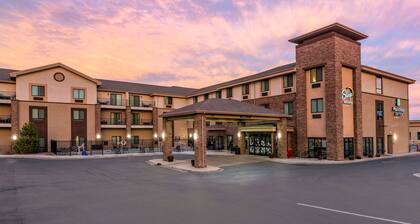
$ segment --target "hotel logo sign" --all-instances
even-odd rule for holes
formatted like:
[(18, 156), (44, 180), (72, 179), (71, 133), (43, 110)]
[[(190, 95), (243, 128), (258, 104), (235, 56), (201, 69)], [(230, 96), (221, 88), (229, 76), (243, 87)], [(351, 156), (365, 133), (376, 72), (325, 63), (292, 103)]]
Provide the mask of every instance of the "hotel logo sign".
[(401, 99), (397, 98), (399, 99), (396, 99), (395, 104), (396, 105), (392, 107), (392, 112), (394, 113), (394, 117), (401, 117), (404, 113), (405, 112), (404, 108), (401, 107)]
[(342, 98), (343, 104), (350, 105), (354, 104), (353, 103), (353, 89), (349, 87), (347, 87), (342, 90)]

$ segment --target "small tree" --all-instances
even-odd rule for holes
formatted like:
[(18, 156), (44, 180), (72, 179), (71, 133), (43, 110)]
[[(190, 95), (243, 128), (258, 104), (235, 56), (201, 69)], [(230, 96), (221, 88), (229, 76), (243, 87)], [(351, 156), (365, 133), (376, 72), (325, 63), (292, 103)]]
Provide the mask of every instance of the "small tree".
[(22, 127), (20, 131), (19, 137), (16, 141), (14, 145), (14, 149), (16, 153), (34, 153), (38, 151), (39, 145), (39, 141), (37, 131), (35, 126), (31, 123), (25, 123)]

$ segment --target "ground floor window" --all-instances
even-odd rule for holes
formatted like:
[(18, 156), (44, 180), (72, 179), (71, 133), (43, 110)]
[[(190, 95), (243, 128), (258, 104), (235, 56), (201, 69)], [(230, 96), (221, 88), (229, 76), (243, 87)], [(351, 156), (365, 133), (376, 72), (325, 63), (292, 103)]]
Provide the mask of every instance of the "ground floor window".
[(112, 136), (111, 139), (112, 145), (115, 146), (119, 144), (120, 144), (121, 140), (121, 136)]
[(271, 134), (250, 134), (249, 137), (249, 143), (248, 141), (249, 147), (249, 154), (258, 155), (262, 155), (267, 156), (271, 154), (272, 154)]
[(350, 156), (354, 156), (354, 139), (352, 138), (344, 138), (344, 158), (349, 158)]
[(377, 155), (383, 155), (384, 153), (384, 138), (382, 137), (377, 137), (377, 144), (376, 151)]
[(132, 140), (131, 138), (132, 142), (132, 145), (139, 145), (139, 140), (140, 142), (139, 136), (132, 136)]
[(311, 158), (319, 158), (326, 159), (327, 155), (326, 148), (326, 138), (308, 138), (308, 156)]
[(366, 156), (373, 156), (373, 137), (364, 137), (363, 140), (363, 155)]

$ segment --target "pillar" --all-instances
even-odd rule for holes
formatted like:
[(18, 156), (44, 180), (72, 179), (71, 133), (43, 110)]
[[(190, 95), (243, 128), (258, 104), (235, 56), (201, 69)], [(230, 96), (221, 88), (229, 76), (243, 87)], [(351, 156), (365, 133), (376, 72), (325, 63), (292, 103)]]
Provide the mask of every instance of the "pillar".
[[(19, 133), (19, 102), (16, 100), (11, 100), (11, 135), (18, 135)], [(10, 151), (12, 152), (13, 150), (13, 146), (12, 144), (11, 147)], [(9, 140), (11, 137), (12, 136), (9, 136)], [(13, 144), (13, 142), (11, 143)]]
[(277, 128), (276, 126), (277, 132), (277, 137), (276, 135), (277, 141), (277, 157), (283, 158), (287, 158), (287, 118), (281, 118), (281, 120), (277, 122)]
[(96, 135), (99, 134), (101, 135), (101, 106), (100, 104), (96, 104), (95, 107), (95, 138), (96, 140)]
[(164, 161), (168, 161), (168, 156), (170, 156), (172, 155), (173, 137), (173, 122), (172, 120), (168, 120), (165, 118), (163, 118), (163, 132), (165, 133), (165, 137), (166, 138), (162, 139), (163, 143), (163, 159)]
[[(246, 144), (245, 137), (245, 131), (243, 134), (241, 131), (240, 136), (239, 138), (237, 135), (238, 139), (238, 147), (240, 148), (240, 152), (241, 156), (243, 154), (247, 154)], [(238, 134), (239, 132), (241, 127), (245, 125), (244, 124), (243, 122), (239, 122), (238, 125)]]
[[(131, 108), (130, 106), (126, 106), (126, 132), (127, 142), (126, 147), (131, 148), (131, 138), (132, 138), (131, 133), (131, 127), (132, 123), (131, 125), (132, 119)], [(129, 135), (131, 136), (129, 139), (128, 136)]]
[(194, 156), (195, 162), (194, 166), (197, 168), (203, 168), (207, 167), (207, 162), (206, 157), (207, 147), (206, 142), (207, 144), (207, 136), (206, 119), (205, 115), (201, 114), (198, 114), (194, 116), (194, 130), (196, 134), (197, 132), (197, 138), (194, 142)]

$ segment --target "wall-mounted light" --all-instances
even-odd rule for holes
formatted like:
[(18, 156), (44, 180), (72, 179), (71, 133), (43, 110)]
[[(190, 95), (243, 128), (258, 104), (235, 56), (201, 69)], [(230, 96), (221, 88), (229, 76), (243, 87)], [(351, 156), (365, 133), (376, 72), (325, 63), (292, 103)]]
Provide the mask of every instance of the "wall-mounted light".
[(192, 138), (193, 136), (193, 134), (191, 133), (189, 133), (189, 138)]
[(162, 132), (161, 136), (164, 141), (165, 138), (165, 132)]
[(242, 132), (238, 131), (237, 136), (239, 139), (241, 137), (241, 133)]
[(394, 132), (393, 137), (394, 143), (398, 138), (397, 133), (396, 135)]
[(15, 141), (16, 141), (18, 137), (17, 136), (16, 134), (13, 134), (11, 137), (12, 140)]
[(158, 134), (156, 133), (154, 133), (154, 137), (153, 135), (154, 139), (156, 139), (158, 138)]
[(282, 138), (282, 136), (281, 132), (277, 132), (277, 138), (280, 139)]
[(96, 134), (96, 139), (99, 139), (97, 140), (101, 139), (101, 134), (97, 133), (99, 134)]
[(131, 134), (127, 134), (127, 139), (131, 139)]
[(197, 132), (194, 132), (193, 137), (194, 140), (197, 140), (198, 139), (198, 135)]

